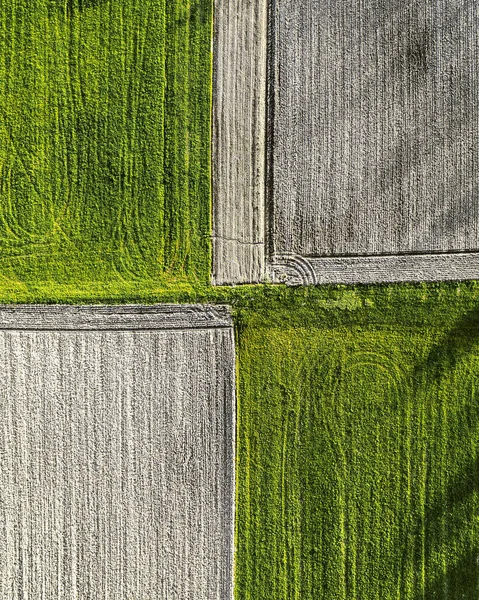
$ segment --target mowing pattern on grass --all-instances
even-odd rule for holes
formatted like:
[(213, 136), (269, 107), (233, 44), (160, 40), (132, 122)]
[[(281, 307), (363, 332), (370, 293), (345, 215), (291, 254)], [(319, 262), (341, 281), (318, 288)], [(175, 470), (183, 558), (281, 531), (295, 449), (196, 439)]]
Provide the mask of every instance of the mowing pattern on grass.
[(43, 282), (84, 284), (160, 280), (207, 281), (209, 275), (210, 193), (210, 157), (211, 33), (212, 9), (209, 0), (5, 0), (0, 6), (0, 289)]
[[(465, 312), (461, 318), (443, 324), (439, 310), (428, 322), (415, 321), (421, 302), (404, 303), (410, 313), (409, 324), (398, 309), (394, 323), (394, 303), (389, 307), (389, 321), (358, 305), (356, 324), (347, 301), (332, 307), (330, 319), (318, 315), (319, 304), (304, 299), (302, 308), (299, 301), (290, 313), (293, 323), (273, 314), (276, 307), (249, 315), (239, 331), (238, 488), (236, 596), (239, 600), (343, 600), (390, 599), (413, 600), (479, 598), (479, 315)], [(340, 312), (348, 312), (348, 323), (334, 322)], [(445, 312), (452, 309), (453, 296), (441, 306)]]

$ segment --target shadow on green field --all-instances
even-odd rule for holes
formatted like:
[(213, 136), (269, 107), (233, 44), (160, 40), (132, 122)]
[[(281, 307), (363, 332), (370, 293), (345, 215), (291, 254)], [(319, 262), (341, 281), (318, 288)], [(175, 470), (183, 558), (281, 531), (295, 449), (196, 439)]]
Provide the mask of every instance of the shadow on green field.
[(477, 600), (478, 596), (478, 564), (479, 550), (472, 550), (448, 568), (447, 572), (444, 576), (437, 579), (432, 582), (427, 582), (424, 590), (416, 596), (416, 600)]
[(461, 506), (469, 502), (472, 495), (479, 492), (479, 455), (474, 460), (470, 462), (460, 475), (454, 477), (440, 502), (426, 510), (425, 521), (425, 528), (428, 533), (426, 543), (426, 562), (429, 563), (433, 554), (440, 551), (444, 541), (439, 535), (435, 535), (433, 531), (438, 531), (440, 523), (443, 519), (456, 515), (455, 521), (458, 528), (447, 541), (448, 544), (456, 545), (463, 550), (458, 556), (448, 556), (447, 564), (443, 573), (432, 578), (426, 578), (424, 589), (416, 595), (415, 600), (476, 600), (479, 596), (479, 541), (474, 540), (472, 544), (461, 543)]
[[(432, 561), (434, 554), (439, 553), (445, 541), (441, 532), (441, 523), (449, 519), (455, 525), (446, 542), (451, 548), (458, 548), (457, 554), (448, 554), (444, 572), (432, 578), (426, 578), (424, 588), (415, 596), (415, 600), (474, 600), (479, 597), (479, 539), (471, 539), (463, 536), (461, 528), (467, 522), (467, 527), (473, 527), (472, 520), (479, 519), (479, 513), (473, 496), (479, 493), (479, 453), (476, 448), (475, 455), (469, 458), (458, 474), (451, 476), (442, 495), (425, 510), (424, 523), (426, 533), (425, 548), (426, 565)], [(474, 309), (461, 318), (440, 343), (435, 345), (425, 360), (415, 369), (414, 378), (416, 389), (429, 389), (435, 386), (437, 390), (447, 386), (447, 379), (460, 362), (472, 353), (479, 340), (479, 309)], [(464, 447), (477, 436), (479, 428), (479, 400), (475, 388), (472, 388), (471, 401), (464, 408), (462, 422), (466, 424), (463, 430)]]
[(461, 358), (468, 354), (479, 340), (479, 308), (475, 308), (459, 319), (453, 328), (449, 331), (441, 342), (435, 345), (426, 358), (415, 368), (414, 380), (422, 380), (424, 375), (430, 382), (432, 378), (438, 380), (444, 375), (444, 356), (448, 357), (447, 368), (448, 371), (456, 365)]

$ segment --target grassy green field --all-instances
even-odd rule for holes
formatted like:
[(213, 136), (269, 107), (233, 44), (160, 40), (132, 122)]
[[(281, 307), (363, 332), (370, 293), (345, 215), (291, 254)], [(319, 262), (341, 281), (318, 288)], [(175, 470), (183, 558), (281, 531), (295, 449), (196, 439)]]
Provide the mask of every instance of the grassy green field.
[(233, 305), (238, 353), (238, 434), (236, 600), (458, 600), (479, 598), (479, 283), (286, 289), (282, 286), (209, 287), (210, 235), (211, 2), (204, 0), (6, 0), (0, 4), (0, 302), (219, 302)]
[(400, 287), (342, 291), (328, 300), (326, 292), (293, 292), (282, 311), (276, 306), (250, 311), (238, 330), (239, 388), (237, 527), (237, 600), (368, 600), (471, 599), (479, 598), (479, 311), (476, 292), (462, 286), (417, 290)]
[(133, 288), (208, 281), (210, 257), (210, 156), (209, 145), (211, 77), (211, 3), (203, 0), (6, 0), (0, 4), (0, 292), (6, 299), (27, 297), (30, 289), (54, 297), (68, 294), (69, 285), (94, 298), (105, 285), (113, 293), (128, 295)]

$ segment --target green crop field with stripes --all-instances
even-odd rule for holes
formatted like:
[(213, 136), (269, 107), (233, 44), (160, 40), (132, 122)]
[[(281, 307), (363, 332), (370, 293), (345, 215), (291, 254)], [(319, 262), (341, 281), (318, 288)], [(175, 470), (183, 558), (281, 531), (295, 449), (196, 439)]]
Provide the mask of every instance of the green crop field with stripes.
[(103, 284), (113, 291), (151, 285), (151, 282), (207, 282), (210, 258), (210, 161), (211, 47), (212, 9), (210, 3), (199, 0), (188, 2), (159, 0), (6, 0), (0, 6), (0, 253), (2, 295), (41, 286), (45, 291), (58, 284), (82, 286), (87, 297)]
[(426, 288), (401, 286), (328, 292), (291, 291), (282, 309), (274, 300), (268, 308), (252, 310), (238, 329), (239, 401), (237, 539), (237, 599), (306, 600), (387, 600), (471, 599), (479, 597), (479, 316), (476, 287), (453, 285)]
[(479, 597), (479, 283), (302, 288), (288, 289), (282, 286), (210, 287), (209, 282), (211, 255), (211, 70), (212, 2), (197, 0), (3, 0), (0, 11), (0, 302), (120, 303), (125, 302), (219, 302), (233, 305), (238, 358), (237, 507), (235, 576), (237, 600), (388, 600), (471, 599)]

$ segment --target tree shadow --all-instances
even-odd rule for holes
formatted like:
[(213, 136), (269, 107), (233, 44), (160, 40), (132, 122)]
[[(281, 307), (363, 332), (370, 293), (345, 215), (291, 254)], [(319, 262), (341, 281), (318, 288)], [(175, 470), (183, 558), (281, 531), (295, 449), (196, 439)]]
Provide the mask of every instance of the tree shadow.
[(470, 353), (476, 343), (479, 342), (479, 305), (457, 320), (453, 327), (449, 330), (443, 339), (432, 348), (424, 360), (419, 363), (415, 368), (413, 372), (413, 381), (418, 385), (423, 384), (425, 378), (429, 381), (434, 380), (438, 383), (445, 374), (444, 357), (447, 356), (447, 372), (454, 368), (463, 356)]
[(479, 562), (479, 549), (473, 549), (460, 559), (453, 565), (449, 567), (445, 575), (432, 581), (427, 581), (424, 589), (416, 596), (416, 600), (476, 600), (479, 596), (478, 564)]
[[(439, 387), (448, 374), (455, 368), (463, 357), (470, 354), (479, 340), (479, 308), (475, 308), (459, 320), (440, 343), (436, 344), (424, 360), (414, 370), (413, 377), (415, 390), (419, 390), (431, 384), (435, 384)], [(464, 549), (464, 555), (450, 558), (444, 573), (438, 577), (426, 579), (424, 588), (416, 593), (415, 600), (472, 600), (479, 597), (479, 540), (474, 544)], [(434, 533), (442, 519), (454, 516), (455, 511), (474, 494), (479, 492), (479, 453), (470, 458), (460, 473), (453, 476), (450, 480), (445, 491), (433, 504), (426, 506), (424, 518), (425, 529), (428, 533), (426, 552), (426, 560), (445, 542)], [(465, 440), (476, 433), (479, 428), (479, 406), (471, 418), (465, 433)], [(479, 399), (473, 398), (479, 403)]]

